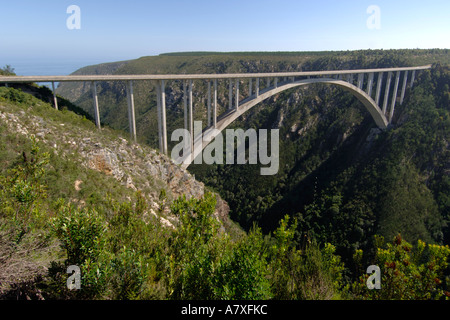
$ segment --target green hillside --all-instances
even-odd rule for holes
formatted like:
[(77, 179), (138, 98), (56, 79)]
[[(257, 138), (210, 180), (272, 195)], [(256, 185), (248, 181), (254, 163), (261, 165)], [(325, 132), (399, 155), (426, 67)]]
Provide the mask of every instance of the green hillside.
[[(298, 231), (323, 238), (336, 240), (349, 250), (366, 244), (372, 234), (379, 232), (391, 238), (396, 232), (404, 232), (407, 239), (415, 240), (420, 236), (427, 240), (448, 243), (446, 224), (448, 217), (446, 207), (448, 154), (441, 141), (448, 141), (446, 114), (448, 110), (446, 69), (438, 67), (418, 78), (418, 87), (412, 92), (407, 92), (407, 98), (403, 106), (397, 107), (393, 127), (385, 132), (378, 132), (367, 113), (356, 99), (341, 90), (323, 85), (291, 90), (269, 99), (246, 114), (231, 126), (235, 128), (281, 128), (281, 141), (281, 171), (273, 177), (258, 176), (259, 166), (207, 166), (191, 165), (189, 169), (200, 179), (220, 193), (230, 204), (232, 217), (248, 230), (256, 222), (267, 232), (271, 231), (284, 214), (301, 217), (300, 221), (305, 220)], [(429, 50), (372, 50), (329, 52), (198, 52), (170, 53), (128, 61), (112, 72), (116, 74), (147, 74), (261, 72), (374, 68), (430, 64), (443, 65), (450, 63), (450, 51), (433, 49)], [(157, 129), (154, 85), (148, 82), (135, 82), (135, 91), (138, 137), (145, 143), (157, 148)], [(126, 130), (128, 125), (124, 84), (117, 82), (100, 84), (100, 112), (102, 121), (115, 128)], [(178, 81), (167, 84), (168, 131), (183, 127), (182, 88)], [(400, 210), (422, 216), (420, 222), (409, 220), (410, 226), (394, 212), (389, 198), (397, 195), (389, 193), (389, 189), (395, 189), (408, 205)], [(194, 91), (194, 104), (195, 120), (202, 120), (206, 126), (206, 97), (200, 94), (206, 91), (205, 83), (196, 81)], [(341, 220), (345, 215), (353, 218), (340, 222), (344, 227), (351, 226), (349, 231), (336, 230), (325, 231), (336, 222), (330, 217), (324, 218), (323, 211), (329, 211), (329, 206), (347, 213), (338, 215)], [(219, 86), (219, 114), (227, 105), (227, 93), (226, 82)], [(75, 101), (88, 112), (92, 111), (90, 91)], [(110, 66), (106, 64), (95, 66), (96, 71)], [(437, 130), (434, 126), (442, 120), (443, 129)], [(403, 145), (396, 142), (400, 137), (407, 142)], [(429, 119), (434, 125), (427, 126), (424, 119)], [(407, 184), (419, 188), (413, 192)], [(415, 201), (426, 203), (425, 207)], [(241, 89), (244, 97), (246, 88)], [(67, 89), (65, 83), (60, 89)], [(403, 164), (408, 158), (408, 166)]]
[[(156, 159), (145, 174), (139, 169), (148, 166), (145, 155), (151, 154), (162, 162), (163, 157), (153, 150), (157, 145), (156, 101), (154, 83), (141, 81), (134, 83), (138, 144), (127, 142), (128, 119), (125, 86), (119, 82), (98, 83), (101, 120), (105, 127), (99, 135), (92, 122), (69, 111), (57, 112), (49, 105), (14, 88), (0, 88), (1, 120), (9, 125), (2, 127), (1, 160), (5, 163), (1, 190), (3, 251), (17, 253), (30, 243), (41, 249), (43, 255), (22, 257), (27, 260), (55, 261), (54, 266), (27, 284), (45, 298), (126, 299), (443, 299), (450, 296), (449, 284), (450, 160), (448, 142), (450, 138), (450, 51), (434, 50), (376, 50), (333, 52), (216, 53), (212, 52), (172, 53), (80, 69), (78, 73), (140, 74), (258, 72), (373, 68), (433, 64), (432, 69), (418, 73), (413, 90), (407, 90), (403, 106), (397, 106), (393, 123), (387, 130), (381, 131), (357, 99), (339, 88), (318, 84), (286, 91), (264, 101), (232, 124), (230, 128), (280, 129), (280, 171), (274, 176), (260, 176), (260, 165), (191, 165), (188, 170), (195, 175), (195, 181), (176, 169), (157, 171)], [(183, 127), (182, 83), (174, 81), (167, 84), (168, 131)], [(96, 135), (104, 154), (127, 166), (114, 168), (115, 160), (109, 160), (110, 167), (92, 172), (76, 163), (71, 156), (93, 156), (86, 147), (99, 148), (89, 135)], [(89, 86), (81, 84), (62, 84), (57, 91), (85, 112), (92, 114), (92, 99)], [(230, 220), (220, 218), (215, 200), (209, 193), (186, 200), (177, 196), (186, 192), (199, 195), (198, 180), (225, 200), (231, 218), (246, 231), (242, 233)], [(70, 264), (81, 265), (86, 276), (86, 290), (70, 291), (60, 287), (67, 278), (62, 270)], [(198, 80), (194, 86), (195, 119), (206, 121), (206, 84)], [(31, 142), (28, 125), (42, 121), (46, 125), (38, 132), (48, 143), (63, 135), (67, 141), (54, 143), (61, 149), (55, 154), (54, 146)], [(383, 290), (368, 290), (366, 267), (374, 264), (381, 267)], [(220, 83), (218, 101), (222, 111), (227, 105), (227, 83)], [(24, 289), (27, 285), (19, 282), (11, 284), (4, 297)], [(73, 188), (76, 180), (89, 181), (87, 190)], [(128, 153), (134, 154), (132, 163), (124, 156)], [(23, 122), (25, 113), (36, 117)], [(173, 228), (164, 227), (164, 221), (172, 222)], [(37, 234), (43, 234), (47, 242), (41, 242)], [(79, 129), (89, 130), (80, 138)], [(17, 127), (24, 133), (16, 137)], [(73, 242), (71, 231), (79, 238)]]
[[(374, 238), (375, 254), (368, 259), (382, 267), (381, 282), (389, 290), (368, 290), (365, 283), (368, 275), (364, 272), (368, 254), (360, 249), (354, 251), (352, 263), (356, 272), (348, 278), (348, 265), (344, 264), (333, 243), (317, 243), (314, 239), (299, 244), (296, 237), (300, 221), (285, 216), (271, 235), (266, 237), (256, 226), (247, 233), (231, 234), (214, 212), (218, 205), (217, 198), (210, 193), (188, 199), (184, 196), (172, 200), (163, 188), (156, 199), (143, 188), (135, 194), (130, 186), (120, 184), (107, 167), (92, 169), (83, 164), (83, 155), (74, 140), (87, 143), (88, 136), (95, 148), (107, 143), (110, 149), (117, 143), (127, 142), (118, 133), (109, 129), (97, 130), (93, 123), (68, 111), (55, 111), (52, 106), (18, 89), (0, 87), (0, 159), (2, 166), (0, 173), (0, 299), (17, 300), (89, 299), (124, 300), (132, 299), (221, 300), (311, 299), (318, 300), (341, 299), (445, 299), (448, 295), (448, 261), (450, 250), (448, 246), (428, 244), (420, 240), (412, 244), (398, 236), (386, 241), (380, 235)], [(151, 155), (147, 160), (161, 163), (165, 159), (143, 146), (123, 145), (124, 164), (130, 162), (124, 151), (132, 152), (135, 163), (146, 153)], [(80, 283), (72, 282), (69, 270), (74, 267), (80, 269)], [(196, 188), (185, 179), (183, 191), (187, 193), (195, 192)], [(159, 179), (156, 172), (146, 177), (151, 180)], [(162, 183), (169, 191), (171, 186)]]
[[(449, 115), (448, 68), (437, 67), (420, 75), (417, 87), (410, 93), (402, 107), (397, 109), (393, 127), (383, 132), (375, 127), (373, 121), (357, 100), (342, 91), (323, 86), (281, 94), (276, 100), (254, 111), (243, 120), (234, 124), (233, 127), (271, 128), (279, 126), (281, 139), (280, 148), (280, 171), (275, 176), (259, 176), (259, 165), (216, 165), (193, 165), (189, 168), (196, 176), (222, 194), (231, 206), (231, 217), (248, 229), (255, 221), (268, 233), (286, 213), (299, 219), (299, 237), (309, 237), (335, 243), (343, 255), (349, 257), (355, 249), (371, 246), (372, 235), (379, 234), (389, 238), (400, 232), (409, 242), (421, 239), (438, 243), (449, 243), (448, 223), (449, 215), (449, 166), (450, 162), (448, 146), (450, 124)], [(284, 119), (280, 126), (280, 118)]]

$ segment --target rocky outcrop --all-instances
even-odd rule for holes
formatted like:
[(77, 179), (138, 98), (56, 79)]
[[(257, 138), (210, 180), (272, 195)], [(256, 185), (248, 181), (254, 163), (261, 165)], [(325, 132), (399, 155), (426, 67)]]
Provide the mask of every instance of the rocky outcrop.
[[(35, 135), (36, 139), (50, 146), (57, 155), (77, 162), (82, 166), (101, 172), (112, 177), (125, 186), (133, 190), (140, 190), (147, 199), (155, 212), (168, 212), (167, 208), (159, 208), (159, 192), (164, 189), (169, 203), (174, 199), (184, 194), (188, 198), (193, 197), (198, 198), (204, 195), (205, 189), (204, 184), (196, 180), (188, 171), (177, 165), (168, 157), (149, 147), (131, 142), (117, 135), (113, 137), (109, 129), (103, 129), (98, 131), (84, 130), (78, 127), (26, 113), (22, 110), (17, 113), (11, 112), (0, 105), (0, 122), (8, 127), (8, 131), (27, 136)], [(219, 200), (216, 214), (217, 218), (227, 219), (229, 208), (223, 200)], [(83, 181), (77, 180), (74, 185), (74, 189), (82, 187)], [(170, 218), (165, 224), (170, 225)]]

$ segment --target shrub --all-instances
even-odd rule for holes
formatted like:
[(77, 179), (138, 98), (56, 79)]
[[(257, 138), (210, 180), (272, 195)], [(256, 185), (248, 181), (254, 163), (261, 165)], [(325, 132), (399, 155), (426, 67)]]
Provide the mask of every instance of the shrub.
[(45, 173), (49, 157), (48, 153), (42, 153), (33, 136), (32, 138), (32, 144), (30, 153), (23, 151), (15, 166), (9, 170), (6, 176), (0, 176), (0, 215), (5, 216), (11, 219), (25, 230), (32, 225), (42, 225), (44, 220), (42, 217), (43, 205), (43, 201), (47, 196), (46, 189), (46, 185), (42, 182), (42, 178)]
[(230, 248), (217, 266), (217, 271), (215, 272), (214, 287), (215, 299), (243, 300), (264, 299), (270, 299), (272, 296), (270, 285), (268, 278), (267, 257), (267, 249), (265, 245), (264, 239), (259, 228), (254, 227), (249, 233), (248, 236), (244, 237)]
[(218, 229), (218, 222), (213, 216), (216, 201), (214, 195), (207, 193), (202, 200), (193, 198), (188, 200), (183, 196), (175, 200), (171, 208), (173, 214), (179, 217), (180, 223), (170, 239), (169, 256), (167, 265), (168, 273), (165, 279), (167, 283), (169, 298), (176, 299), (211, 299), (213, 295), (211, 281), (213, 277), (214, 265), (218, 259), (217, 244), (219, 240), (216, 237)]
[(57, 217), (52, 219), (51, 224), (52, 230), (60, 241), (67, 254), (67, 264), (82, 265), (87, 259), (96, 260), (102, 250), (103, 233), (107, 230), (105, 230), (104, 222), (94, 210), (90, 209), (84, 209), (78, 210), (73, 205), (67, 204), (60, 204), (59, 211)]
[[(427, 244), (420, 239), (415, 246), (402, 239), (401, 235), (397, 235), (391, 243), (385, 243), (384, 237), (378, 236), (375, 237), (375, 255), (373, 259), (373, 264), (379, 266), (381, 274), (381, 289), (368, 290), (366, 284), (369, 275), (366, 274), (360, 277), (359, 281), (353, 283), (353, 294), (356, 299), (408, 300), (437, 299), (444, 299), (450, 295), (444, 287), (444, 272), (448, 266), (448, 259), (450, 255), (450, 249), (448, 245), (444, 246), (432, 244)], [(355, 255), (356, 260), (361, 261), (363, 253), (360, 249)]]

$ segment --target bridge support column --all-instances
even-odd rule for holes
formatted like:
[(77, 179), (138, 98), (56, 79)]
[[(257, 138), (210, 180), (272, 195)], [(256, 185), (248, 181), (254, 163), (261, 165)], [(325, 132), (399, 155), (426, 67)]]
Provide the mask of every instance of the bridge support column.
[(271, 83), (271, 79), (269, 78), (267, 78), (267, 88), (270, 88)]
[(250, 78), (249, 81), (249, 89), (248, 96), (249, 98), (252, 97), (253, 91), (252, 93), (253, 89), (252, 87), (253, 83), (253, 79)]
[(188, 126), (188, 118), (187, 101), (187, 80), (183, 80), (183, 98), (184, 116), (184, 127), (187, 131), (189, 129)]
[(347, 78), (347, 82), (350, 82), (348, 83), (353, 84), (353, 74), (348, 74)]
[(98, 129), (101, 129), (99, 113), (98, 100), (98, 98), (96, 86), (96, 82), (92, 80), (91, 84), (93, 97), (94, 113), (96, 125)]
[(368, 78), (367, 91), (366, 93), (371, 97), (372, 92), (373, 84), (374, 73), (370, 73)]
[(363, 73), (359, 73), (358, 75), (357, 86), (360, 89), (362, 89), (364, 79), (364, 75)]
[(404, 104), (403, 103), (404, 98), (406, 90), (408, 75), (408, 71), (404, 71), (404, 73), (402, 89), (400, 100), (400, 105)]
[(208, 127), (211, 126), (211, 82), (212, 81), (208, 80), (208, 88), (207, 105), (207, 117)]
[(193, 80), (190, 80), (189, 83), (189, 129), (191, 140), (191, 154), (193, 154), (194, 148), (194, 131), (193, 106)]
[(259, 95), (259, 86), (260, 80), (258, 77), (256, 80), (256, 90), (255, 94), (257, 98)]
[(214, 79), (214, 94), (213, 111), (213, 125), (215, 129), (217, 125), (217, 79)]
[(162, 141), (162, 152), (167, 155), (168, 154), (167, 141), (167, 137), (166, 116), (166, 109), (165, 88), (165, 80), (161, 80), (160, 85), (160, 89), (161, 109), (161, 123), (162, 135), (161, 133)]
[(410, 87), (411, 89), (413, 86), (413, 82), (414, 84), (416, 70), (413, 70), (411, 78)]
[(232, 109), (232, 94), (233, 88), (232, 79), (230, 79), (229, 82), (229, 109)]
[(167, 140), (166, 117), (166, 112), (165, 89), (165, 83), (162, 79), (159, 84), (156, 85), (157, 97), (157, 107), (158, 129), (159, 145), (161, 153), (167, 154)]
[(386, 115), (386, 111), (388, 102), (388, 98), (390, 89), (392, 74), (391, 70), (390, 72), (389, 70), (388, 75), (386, 86), (384, 98), (384, 100), (382, 112)]
[(161, 89), (160, 84), (156, 84), (156, 92), (157, 96), (156, 100), (157, 104), (157, 112), (158, 132), (158, 139), (160, 152), (163, 153), (163, 146), (162, 127), (162, 121), (161, 102)]
[(277, 88), (278, 86), (278, 80), (277, 76), (274, 80), (274, 87)]
[(239, 81), (241, 80), (237, 79), (236, 78), (235, 87), (235, 109), (237, 112), (239, 105)]
[(129, 121), (130, 137), (136, 142), (137, 138), (136, 131), (135, 110), (134, 102), (133, 85), (132, 81), (130, 80), (126, 86), (127, 96), (128, 111)]
[(55, 86), (53, 81), (52, 83), (52, 87), (53, 97), (55, 109), (58, 110), (58, 106), (57, 99), (55, 91)]
[(396, 71), (396, 76), (394, 88), (391, 105), (389, 117), (388, 121), (391, 123), (395, 108), (395, 105), (397, 97), (399, 83), (400, 75), (400, 71)]
[(376, 96), (375, 101), (377, 106), (379, 106), (379, 102), (381, 90), (382, 85), (383, 73), (384, 72), (379, 72), (381, 73), (378, 73), (377, 85), (376, 92)]

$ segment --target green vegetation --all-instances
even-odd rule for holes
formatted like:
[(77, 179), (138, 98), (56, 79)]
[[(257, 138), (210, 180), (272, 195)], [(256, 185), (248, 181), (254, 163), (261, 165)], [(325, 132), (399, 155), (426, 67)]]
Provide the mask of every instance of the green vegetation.
[[(450, 237), (448, 230), (449, 215), (448, 158), (447, 142), (449, 138), (449, 68), (436, 65), (432, 70), (421, 73), (413, 91), (409, 92), (403, 105), (397, 108), (393, 126), (384, 132), (374, 129), (373, 122), (358, 102), (347, 93), (333, 88), (319, 85), (311, 88), (283, 93), (276, 100), (260, 107), (244, 119), (232, 125), (236, 128), (280, 128), (280, 147), (280, 171), (275, 176), (259, 176), (259, 165), (191, 165), (190, 170), (200, 179), (219, 193), (230, 205), (232, 218), (240, 223), (247, 230), (256, 222), (267, 233), (274, 230), (280, 219), (286, 214), (297, 218), (299, 238), (306, 235), (322, 243), (332, 242), (345, 261), (350, 260), (354, 249), (373, 247), (372, 238), (377, 233), (389, 239), (401, 232), (405, 239), (415, 242), (419, 239), (429, 242), (449, 244)], [(284, 117), (283, 124), (279, 125), (280, 114)], [(322, 63), (320, 58), (316, 63)]]
[(6, 65), (5, 67), (1, 68), (0, 69), (0, 76), (13, 76), (15, 75), (14, 70), (15, 69), (11, 67), (11, 65)]
[[(201, 199), (178, 198), (171, 206), (171, 211), (180, 218), (175, 230), (162, 227), (158, 220), (145, 214), (149, 206), (138, 192), (134, 200), (123, 202), (108, 199), (109, 204), (99, 212), (94, 205), (83, 208), (78, 208), (62, 200), (52, 204), (48, 202), (41, 178), (46, 170), (48, 155), (40, 153), (39, 147), (33, 141), (31, 152), (35, 160), (31, 161), (24, 157), (2, 178), (0, 218), (2, 222), (1, 233), (16, 231), (16, 236), (9, 240), (19, 246), (26, 235), (35, 237), (43, 232), (46, 244), (55, 239), (59, 242), (62, 259), (52, 261), (47, 273), (33, 281), (33, 288), (45, 299), (272, 299), (441, 299), (450, 294), (444, 290), (444, 273), (450, 253), (448, 246), (427, 245), (421, 240), (413, 251), (411, 245), (397, 236), (392, 244), (385, 245), (382, 237), (375, 237), (377, 252), (373, 262), (383, 266), (382, 281), (385, 290), (369, 291), (364, 286), (365, 275), (352, 282), (344, 279), (345, 266), (335, 252), (335, 247), (328, 243), (323, 246), (308, 241), (298, 246), (294, 240), (296, 222), (286, 216), (271, 236), (263, 236), (260, 229), (255, 226), (247, 235), (232, 240), (226, 233), (220, 232), (217, 220), (213, 216), (216, 198), (208, 193)], [(66, 285), (68, 276), (65, 272), (69, 264), (81, 267), (81, 290), (69, 290)], [(354, 255), (355, 262), (362, 264), (363, 251), (357, 250)]]
[[(450, 247), (430, 244), (427, 244), (419, 239), (415, 247), (401, 238), (398, 234), (391, 243), (385, 243), (384, 237), (378, 236), (374, 237), (375, 246), (375, 252), (372, 262), (381, 267), (381, 278), (382, 290), (367, 290), (366, 283), (367, 275), (361, 277), (360, 283), (356, 282), (353, 284), (356, 297), (362, 299), (401, 300), (424, 300), (435, 299), (445, 297), (450, 297), (450, 293), (442, 290), (441, 286), (444, 273), (448, 267), (448, 259), (450, 252)], [(354, 255), (355, 261), (362, 261), (363, 251), (358, 249)], [(361, 263), (358, 268), (362, 268)], [(449, 280), (447, 275), (446, 282)]]
[[(6, 174), (1, 176), (2, 185), (0, 218), (2, 222), (2, 232), (15, 232), (16, 236), (9, 240), (18, 246), (25, 236), (36, 237), (38, 233), (44, 234), (47, 244), (55, 239), (60, 243), (63, 259), (52, 261), (48, 273), (35, 280), (34, 286), (44, 298), (51, 299), (67, 298), (88, 299), (152, 299), (266, 299), (279, 294), (272, 286), (282, 287), (278, 282), (285, 278), (283, 271), (277, 269), (277, 277), (270, 277), (271, 271), (280, 265), (280, 251), (286, 258), (292, 245), (291, 230), (286, 229), (288, 217), (276, 234), (273, 241), (264, 237), (258, 228), (239, 239), (232, 239), (226, 234), (219, 231), (218, 221), (213, 216), (215, 205), (215, 197), (208, 193), (201, 199), (190, 199), (180, 198), (173, 203), (171, 209), (172, 213), (179, 217), (179, 224), (175, 230), (164, 228), (156, 218), (146, 215), (148, 206), (144, 198), (137, 193), (134, 200), (123, 202), (107, 199), (108, 205), (99, 207), (95, 205), (79, 208), (61, 199), (55, 202), (49, 201), (43, 179), (49, 163), (47, 153), (41, 153), (37, 143), (31, 140), (31, 161), (26, 150), (17, 162)], [(316, 252), (313, 257), (301, 257), (298, 251), (296, 259), (305, 263), (305, 272), (317, 272), (307, 267), (311, 263), (326, 263), (332, 270), (339, 270), (339, 259), (333, 255), (333, 250), (327, 247), (323, 251), (326, 256), (321, 261), (318, 249), (315, 245), (311, 252)], [(64, 271), (70, 265), (80, 265), (82, 276), (82, 289), (78, 291), (69, 291), (66, 286), (67, 276)], [(329, 280), (326, 278), (311, 286), (311, 290)], [(62, 256), (55, 252), (53, 256)]]
[[(2, 297), (39, 297), (53, 299), (449, 299), (449, 248), (450, 190), (448, 145), (450, 129), (450, 70), (446, 65), (434, 64), (431, 70), (419, 73), (413, 90), (408, 90), (403, 106), (398, 105), (393, 124), (388, 130), (379, 131), (358, 101), (345, 91), (323, 85), (287, 91), (257, 107), (232, 126), (236, 128), (280, 128), (280, 172), (273, 176), (259, 176), (259, 165), (236, 165), (192, 166), (191, 172), (229, 203), (231, 217), (245, 229), (245, 233), (227, 233), (214, 214), (217, 199), (209, 191), (200, 199), (181, 197), (168, 202), (166, 190), (160, 192), (160, 209), (169, 204), (170, 214), (176, 218), (172, 228), (162, 224), (157, 214), (151, 214), (152, 207), (141, 192), (133, 192), (102, 173), (82, 168), (69, 157), (59, 157), (51, 147), (30, 136), (19, 135), (0, 126), (0, 277)], [(234, 72), (381, 67), (420, 64), (450, 60), (446, 50), (365, 51), (328, 53), (231, 53), (184, 53), (147, 57), (106, 66), (117, 73)], [(64, 133), (71, 134), (73, 127), (96, 131), (93, 122), (68, 110), (56, 111), (43, 96), (32, 96), (17, 88), (0, 88), (0, 103), (13, 113), (32, 112), (64, 124)], [(105, 123), (121, 130), (126, 130), (126, 103), (122, 84), (102, 83), (100, 103)], [(135, 87), (139, 134), (147, 144), (156, 145), (153, 90), (143, 82)], [(180, 103), (182, 88), (178, 82), (167, 88), (174, 107), (168, 111), (174, 128), (182, 122)], [(70, 264), (81, 267), (81, 290), (67, 290), (67, 268)], [(366, 286), (368, 265), (379, 265), (381, 273), (381, 290), (369, 290)], [(206, 119), (201, 96), (196, 96), (196, 117)], [(77, 101), (88, 112), (89, 94), (82, 94)], [(73, 189), (74, 181), (81, 176), (84, 182), (82, 193)], [(14, 270), (22, 279), (10, 279), (12, 265), (25, 267)], [(101, 133), (114, 139), (120, 134), (108, 128)], [(218, 99), (226, 100), (226, 89), (222, 88)]]

